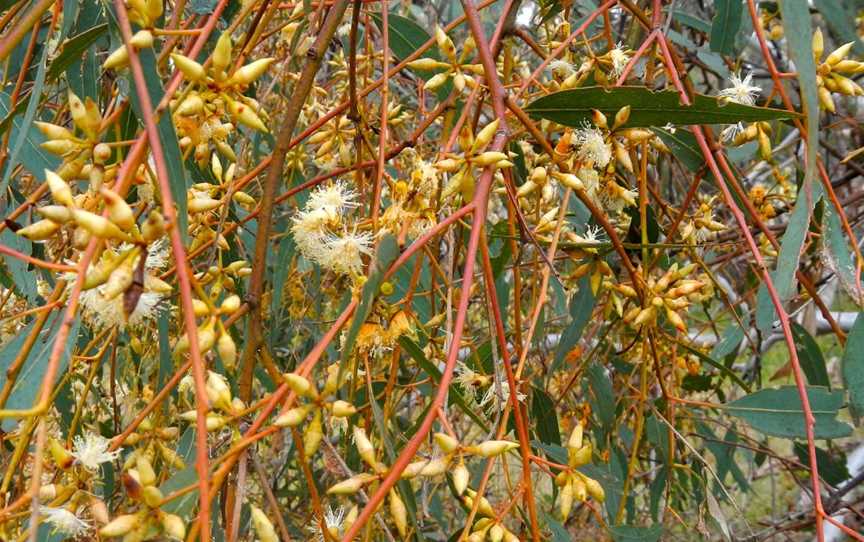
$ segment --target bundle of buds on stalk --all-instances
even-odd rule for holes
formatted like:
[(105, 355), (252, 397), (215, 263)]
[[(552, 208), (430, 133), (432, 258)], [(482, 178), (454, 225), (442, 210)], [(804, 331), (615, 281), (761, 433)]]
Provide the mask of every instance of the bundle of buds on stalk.
[[(274, 422), (275, 426), (292, 428), (297, 427), (306, 421), (311, 413), (312, 421), (304, 426), (303, 435), (303, 446), (304, 454), (307, 459), (313, 457), (319, 449), (324, 436), (323, 429), (323, 413), (327, 412), (331, 418), (343, 422), (355, 414), (357, 410), (355, 406), (349, 402), (333, 397), (340, 387), (339, 378), (339, 364), (332, 364), (327, 369), (327, 376), (324, 384), (319, 393), (314, 383), (302, 375), (295, 373), (289, 373), (284, 375), (285, 382), (304, 403), (290, 409), (278, 416)], [(357, 430), (355, 426), (355, 440), (357, 436)]]
[[(203, 286), (208, 286), (208, 294), (214, 304), (223, 291), (234, 293), (237, 291), (237, 286), (240, 281), (251, 273), (251, 268), (246, 260), (235, 260), (226, 265), (214, 265), (195, 275), (196, 281)], [(221, 239), (218, 243), (221, 250), (228, 250), (221, 246)]]
[(759, 156), (764, 160), (771, 161), (773, 156), (770, 136), (772, 132), (771, 124), (764, 121), (760, 121), (749, 124), (742, 130), (737, 130), (731, 141), (732, 146), (740, 146), (751, 141), (758, 141), (758, 146)]
[(820, 60), (824, 52), (824, 43), (821, 29), (817, 28), (813, 35), (812, 44), (814, 59), (817, 65), (817, 79), (819, 103), (821, 108), (833, 113), (837, 110), (831, 93), (836, 93), (848, 96), (859, 96), (864, 95), (864, 89), (851, 78), (842, 74), (855, 75), (864, 72), (864, 63), (853, 60), (847, 58), (855, 43), (851, 42), (842, 45), (829, 54), (824, 61)]
[(124, 444), (135, 447), (149, 457), (159, 456), (165, 465), (169, 465), (177, 469), (183, 469), (186, 465), (182, 458), (175, 449), (176, 442), (180, 434), (180, 427), (172, 426), (162, 427), (156, 424), (148, 417), (141, 422), (136, 431), (134, 431), (125, 439)]
[(122, 476), (122, 482), (128, 497), (140, 504), (141, 508), (136, 512), (116, 516), (99, 530), (100, 536), (107, 538), (123, 537), (123, 540), (149, 540), (161, 538), (172, 540), (184, 540), (186, 535), (186, 526), (182, 518), (174, 514), (165, 512), (160, 509), (163, 503), (163, 494), (158, 488), (159, 480), (151, 462), (152, 458), (143, 452), (137, 450), (128, 456), (124, 464), (124, 472)]
[[(517, 542), (520, 540), (518, 536), (509, 530), (499, 521), (495, 518), (494, 515), (490, 517), (482, 517), (473, 523), (470, 534), (467, 539), (468, 542), (483, 542), (488, 540), (490, 542)], [(489, 512), (486, 506), (481, 506), (477, 509), (480, 516), (484, 515), (484, 512)], [(463, 499), (467, 508), (471, 506), (467, 503), (472, 502), (473, 498), (467, 495)]]
[(478, 83), (471, 74), (478, 75), (483, 75), (483, 68), (481, 64), (472, 64), (468, 62), (477, 47), (472, 37), (468, 37), (463, 43), (462, 53), (457, 56), (456, 48), (451, 39), (441, 27), (435, 27), (435, 38), (440, 51), (444, 54), (446, 61), (442, 61), (429, 57), (412, 61), (407, 65), (413, 69), (424, 71), (439, 71), (424, 83), (425, 90), (435, 90), (451, 79), (457, 91), (461, 92), (467, 87), (474, 89)]
[[(400, 476), (403, 480), (437, 477), (450, 471), (452, 482), (457, 494), (462, 495), (466, 506), (471, 507), (477, 494), (468, 488), (470, 474), (464, 462), (464, 457), (473, 455), (488, 458), (497, 457), (519, 447), (517, 443), (504, 440), (489, 440), (476, 445), (463, 446), (456, 438), (444, 433), (435, 433), (434, 439), (438, 448), (443, 452), (441, 456), (410, 462)], [(354, 431), (354, 443), (360, 457), (372, 469), (372, 473), (360, 473), (334, 485), (328, 489), (327, 493), (333, 495), (353, 495), (366, 486), (381, 479), (387, 474), (389, 467), (380, 462), (374, 447), (363, 429), (355, 426)], [(397, 493), (391, 490), (388, 497), (391, 516), (401, 535), (405, 536), (406, 520), (404, 505)], [(480, 511), (483, 516), (495, 517), (487, 500), (482, 498)]]
[[(129, 18), (131, 22), (142, 28), (131, 37), (129, 44), (136, 50), (153, 47), (155, 24), (163, 14), (163, 3), (159, 0), (126, 0)], [(103, 64), (103, 68), (117, 70), (126, 67), (129, 62), (129, 52), (125, 44), (124, 44), (110, 54)]]
[[(237, 351), (235, 343), (223, 322), (222, 317), (229, 317), (233, 315), (240, 309), (241, 303), (240, 297), (235, 294), (228, 295), (217, 306), (214, 299), (219, 292), (212, 288), (210, 295), (200, 298), (193, 299), (193, 309), (196, 317), (204, 318), (204, 322), (198, 326), (196, 333), (199, 349), (202, 355), (208, 352), (215, 347), (217, 353), (226, 369), (233, 370), (236, 363)], [(181, 355), (187, 352), (189, 348), (189, 333), (184, 333), (174, 345), (174, 355)]]
[(233, 163), (237, 158), (232, 148), (224, 141), (234, 128), (232, 124), (221, 122), (226, 118), (260, 132), (268, 132), (265, 122), (269, 120), (267, 113), (255, 99), (244, 94), (245, 90), (263, 75), (274, 60), (268, 57), (255, 60), (250, 63), (230, 71), (232, 63), (232, 47), (230, 34), (226, 31), (218, 39), (208, 68), (179, 53), (172, 53), (171, 58), (175, 66), (189, 82), (181, 97), (172, 101), (173, 117), (182, 149), (194, 148), (194, 157), (201, 167), (205, 167), (212, 143), (220, 153)]
[(574, 502), (585, 502), (589, 496), (599, 502), (604, 502), (605, 494), (601, 484), (576, 469), (591, 462), (592, 452), (592, 444), (583, 441), (584, 428), (580, 421), (573, 429), (567, 443), (568, 461), (567, 469), (559, 472), (555, 479), (555, 484), (561, 488), (559, 498), (559, 509), (561, 520), (565, 522), (570, 515)]
[(458, 193), (462, 196), (462, 201), (469, 202), (473, 196), (477, 174), (474, 169), (481, 170), (491, 166), (493, 169), (508, 168), (513, 165), (506, 153), (485, 150), (491, 143), (499, 127), (499, 119), (495, 119), (484, 127), (475, 135), (469, 125), (465, 124), (459, 134), (458, 142), (463, 153), (445, 153), (444, 157), (434, 165), (438, 170), (452, 175), (441, 193), (441, 201), (445, 201), (449, 197)]
[(601, 228), (588, 226), (584, 235), (579, 235), (571, 232), (567, 237), (568, 245), (564, 247), (568, 254), (575, 260), (588, 260), (576, 266), (569, 278), (575, 282), (585, 276), (589, 276), (589, 283), (593, 293), (597, 295), (603, 283), (604, 278), (612, 278), (614, 274), (604, 255), (599, 252), (597, 247), (601, 242), (599, 238)]
[[(241, 399), (232, 395), (231, 389), (225, 377), (213, 371), (208, 371), (205, 387), (207, 399), (210, 409), (206, 415), (206, 426), (208, 432), (219, 431), (235, 418), (241, 415), (246, 407)], [(181, 413), (179, 417), (186, 422), (194, 424), (197, 419), (197, 410), (193, 409)], [(190, 374), (181, 381), (180, 390), (194, 390), (194, 384)]]
[(317, 146), (315, 157), (316, 162), (326, 167), (346, 167), (352, 165), (355, 159), (354, 154), (355, 150), (353, 144), (356, 132), (352, 122), (347, 115), (339, 115), (330, 120), (308, 139), (308, 143), (313, 146)]
[[(705, 287), (705, 283), (699, 280), (686, 278), (695, 270), (696, 264), (689, 264), (679, 269), (677, 262), (671, 265), (659, 279), (652, 277), (648, 278), (647, 282), (641, 289), (644, 293), (645, 306), (636, 305), (625, 312), (622, 297), (613, 296), (616, 309), (619, 314), (623, 314), (623, 320), (635, 328), (645, 326), (652, 327), (656, 325), (658, 317), (662, 311), (670, 324), (682, 333), (687, 332), (687, 326), (681, 314), (686, 314), (686, 310), (690, 304), (690, 298), (694, 295), (698, 296), (701, 290)], [(629, 285), (623, 284), (609, 285), (611, 289), (634, 301), (638, 299), (636, 291)]]
[(34, 123), (47, 140), (39, 146), (52, 154), (62, 157), (63, 162), (57, 169), (57, 174), (62, 178), (69, 181), (80, 178), (89, 180), (92, 191), (98, 191), (104, 182), (110, 182), (116, 174), (116, 167), (106, 167), (106, 162), (112, 158), (112, 148), (100, 141), (103, 120), (97, 104), (89, 96), (83, 101), (70, 89), (67, 94), (67, 102), (74, 126), (81, 133), (81, 137), (75, 135), (73, 131), (60, 125), (39, 121)]
[(714, 210), (717, 197), (713, 196), (706, 197), (700, 196), (699, 204), (696, 212), (691, 215), (683, 224), (680, 230), (680, 235), (683, 240), (693, 245), (707, 241), (726, 229), (726, 225), (718, 221), (714, 218)]

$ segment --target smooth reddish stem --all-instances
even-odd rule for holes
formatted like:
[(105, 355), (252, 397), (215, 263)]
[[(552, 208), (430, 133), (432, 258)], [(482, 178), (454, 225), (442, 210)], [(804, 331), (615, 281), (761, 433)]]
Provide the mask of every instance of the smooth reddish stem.
[[(816, 455), (814, 427), (815, 421), (809, 401), (804, 379), (791, 330), (789, 318), (777, 293), (768, 269), (741, 210), (737, 205), (725, 182), (708, 144), (701, 126), (694, 126), (693, 131), (708, 166), (714, 176), (726, 202), (746, 240), (749, 248), (755, 259), (772, 302), (780, 320), (785, 342), (787, 346), (804, 417), (808, 448), (814, 504), (816, 509), (816, 525), (817, 537), (820, 542), (824, 540), (822, 521), (825, 515), (821, 500), (820, 485)], [(667, 44), (665, 36), (661, 35), (657, 37), (663, 54), (664, 62), (671, 81), (680, 94), (682, 103), (689, 105), (690, 99), (682, 84)]]
[(170, 236), (174, 258), (178, 262), (177, 271), (185, 330), (189, 340), (189, 356), (192, 361), (193, 376), (195, 387), (197, 417), (196, 422), (196, 469), (199, 479), (199, 523), (202, 540), (210, 540), (210, 507), (208, 475), (209, 471), (209, 449), (207, 439), (206, 417), (209, 407), (207, 396), (205, 378), (205, 365), (197, 339), (197, 325), (194, 314), (191, 282), (186, 253), (171, 192), (171, 183), (160, 138), (154, 117), (150, 113), (153, 108), (141, 62), (136, 50), (130, 43), (132, 32), (125, 6), (123, 0), (114, 0), (121, 35), (129, 53), (129, 60), (145, 126), (145, 130), (151, 149), (163, 204), (163, 212), (170, 226)]

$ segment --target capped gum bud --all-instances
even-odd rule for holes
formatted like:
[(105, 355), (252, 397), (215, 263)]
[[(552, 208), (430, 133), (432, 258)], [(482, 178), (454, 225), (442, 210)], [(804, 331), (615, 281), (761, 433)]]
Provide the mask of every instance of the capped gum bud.
[(202, 65), (192, 59), (178, 53), (171, 53), (171, 58), (178, 70), (180, 70), (186, 78), (192, 81), (204, 81), (206, 77), (206, 73)]
[(169, 538), (176, 540), (184, 540), (186, 536), (186, 529), (185, 524), (181, 517), (168, 513), (163, 513), (160, 517), (160, 522), (164, 532)]
[(459, 444), (458, 440), (444, 433), (436, 433), (434, 436), (435, 441), (439, 447), (444, 453), (449, 454), (456, 450), (458, 448)]
[(287, 384), (297, 395), (309, 398), (317, 398), (317, 393), (314, 388), (314, 387), (308, 379), (296, 373), (288, 373), (282, 376)]
[(155, 486), (144, 486), (141, 492), (141, 497), (146, 505), (152, 508), (158, 508), (158, 507), (163, 499), (163, 493)]
[(125, 535), (128, 533), (139, 524), (140, 520), (139, 516), (136, 514), (128, 514), (118, 516), (113, 520), (99, 530), (99, 535), (106, 537), (116, 537)]
[(568, 465), (573, 468), (588, 464), (591, 460), (592, 450), (592, 446), (589, 442), (577, 449), (568, 448)]
[(581, 423), (577, 423), (570, 435), (567, 445), (568, 449), (577, 450), (581, 448), (582, 446), (584, 429)]
[(190, 94), (178, 105), (175, 111), (178, 114), (184, 116), (192, 116), (197, 115), (204, 110), (204, 103), (201, 97), (197, 94)]
[(628, 104), (617, 111), (614, 122), (613, 129), (621, 126), (627, 123), (631, 112), (631, 108)]
[(204, 197), (197, 197), (191, 198), (188, 202), (188, 209), (190, 213), (196, 213), (207, 212), (216, 209), (221, 205), (221, 201), (206, 196)]
[(222, 410), (230, 411), (232, 398), (230, 387), (224, 377), (212, 371), (208, 371), (208, 377), (206, 381), (205, 388), (210, 402), (213, 406)]
[(255, 205), (256, 201), (253, 197), (246, 193), (242, 191), (235, 191), (232, 195), (232, 199), (236, 202), (242, 205), (246, 206), (250, 206)]
[(43, 207), (37, 208), (36, 211), (42, 217), (50, 220), (59, 224), (64, 224), (72, 219), (72, 213), (67, 207), (60, 205), (49, 205)]
[(443, 85), (447, 80), (449, 76), (449, 72), (443, 72), (435, 75), (428, 79), (424, 85), (424, 90), (431, 91), (436, 89)]
[(389, 510), (394, 523), (400, 535), (404, 538), (407, 533), (407, 510), (404, 503), (395, 490), (391, 489), (389, 493)]
[(239, 310), (241, 304), (241, 300), (239, 296), (235, 294), (232, 294), (223, 301), (220, 306), (220, 311), (225, 314), (231, 314)]
[(849, 53), (851, 49), (855, 42), (849, 42), (843, 45), (842, 45), (835, 50), (825, 59), (825, 63), (832, 66), (836, 64), (845, 58)]
[(251, 520), (257, 536), (261, 542), (278, 542), (279, 540), (274, 527), (265, 513), (260, 509), (253, 505), (251, 507)]
[(519, 444), (514, 442), (502, 440), (489, 440), (477, 445), (466, 448), (467, 451), (487, 458), (497, 456), (519, 447)]
[(374, 468), (378, 467), (378, 463), (375, 457), (375, 451), (373, 446), (368, 438), (364, 429), (354, 425), (353, 433), (354, 443), (360, 457), (369, 465)]
[(134, 34), (130, 40), (130, 44), (137, 49), (148, 48), (152, 47), (154, 38), (150, 31), (145, 29), (138, 32)]
[(131, 208), (126, 201), (113, 191), (105, 188), (101, 188), (100, 193), (105, 200), (109, 215), (109, 219), (123, 230), (131, 230), (135, 225), (135, 217)]
[(269, 132), (265, 125), (253, 109), (247, 105), (239, 101), (229, 99), (227, 102), (228, 110), (231, 115), (234, 119), (250, 128), (266, 133), (270, 133)]
[(571, 483), (566, 483), (562, 488), (559, 497), (559, 512), (561, 521), (566, 522), (572, 509), (573, 503), (573, 489)]
[(114, 238), (126, 241), (132, 241), (131, 237), (118, 228), (119, 227), (106, 218), (88, 211), (77, 209), (72, 209), (73, 218), (78, 225), (84, 228), (93, 235), (102, 238)]
[(230, 334), (226, 331), (220, 335), (217, 344), (217, 351), (224, 366), (229, 371), (234, 369), (236, 365), (237, 355), (237, 350), (236, 345)]
[(459, 464), (454, 468), (452, 473), (454, 486), (458, 495), (462, 495), (467, 488), (470, 477), (470, 473), (461, 458)]
[(448, 68), (449, 64), (430, 58), (421, 58), (408, 63), (407, 67), (417, 70), (427, 71), (444, 68)]
[(333, 416), (341, 418), (350, 416), (358, 412), (355, 406), (345, 401), (341, 400), (337, 400), (332, 403), (332, 412)]
[(68, 183), (53, 171), (45, 169), (45, 177), (50, 191), (55, 202), (62, 205), (70, 206), (74, 206), (74, 202), (71, 189)]
[(275, 60), (274, 58), (261, 58), (237, 69), (228, 81), (229, 84), (236, 84), (247, 85), (253, 82), (259, 78)]
[(349, 478), (332, 486), (327, 490), (327, 494), (334, 495), (350, 495), (354, 494), (362, 488), (366, 484), (376, 479), (377, 477), (368, 473), (360, 473)]
[(274, 421), (274, 425), (278, 427), (295, 427), (301, 424), (313, 407), (312, 405), (305, 405), (293, 408), (282, 414)]
[(216, 76), (217, 80), (221, 80), (224, 76), (224, 72), (225, 70), (231, 62), (231, 38), (229, 32), (225, 32), (220, 35), (212, 55), (212, 66)]
[(308, 460), (312, 458), (320, 446), (323, 437), (322, 418), (321, 411), (317, 410), (314, 414), (311, 422), (306, 428), (303, 435), (304, 456)]
[(16, 231), (16, 234), (32, 241), (41, 241), (50, 237), (61, 228), (60, 224), (47, 219), (43, 219)]
[(424, 464), (418, 475), (426, 477), (433, 477), (446, 473), (448, 462), (446, 458), (440, 457), (424, 462)]
[(473, 162), (477, 165), (484, 167), (498, 163), (506, 160), (508, 157), (505, 153), (494, 151), (487, 151), (473, 158)]
[[(485, 148), (492, 140), (498, 129), (500, 122), (497, 118), (495, 120), (488, 124), (478, 132), (471, 150), (476, 151)], [(506, 158), (505, 154), (504, 158)]]
[(48, 140), (54, 140), (73, 139), (74, 137), (71, 131), (64, 127), (56, 125), (51, 123), (39, 121), (33, 122), (36, 126)]

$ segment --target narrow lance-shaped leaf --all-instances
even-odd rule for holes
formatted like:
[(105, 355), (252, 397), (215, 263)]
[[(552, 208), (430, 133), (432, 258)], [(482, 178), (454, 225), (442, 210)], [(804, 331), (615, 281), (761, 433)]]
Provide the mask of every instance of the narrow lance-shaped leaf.
[(627, 86), (610, 89), (594, 86), (556, 92), (540, 98), (528, 105), (526, 110), (532, 117), (550, 120), (566, 126), (578, 127), (590, 119), (593, 111), (597, 109), (611, 119), (623, 106), (630, 106), (631, 112), (625, 127), (665, 126), (671, 122), (677, 125), (729, 124), (767, 120), (786, 119), (796, 117), (796, 113), (778, 109), (750, 106), (734, 103), (723, 103), (717, 98), (700, 94), (695, 95), (693, 105), (687, 106), (681, 103), (677, 91), (667, 90), (654, 92), (644, 87)]

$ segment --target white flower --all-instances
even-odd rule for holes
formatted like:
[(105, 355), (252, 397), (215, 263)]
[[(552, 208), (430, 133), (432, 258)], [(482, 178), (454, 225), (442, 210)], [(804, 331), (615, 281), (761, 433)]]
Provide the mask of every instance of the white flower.
[(358, 206), (356, 201), (357, 194), (346, 186), (344, 182), (339, 181), (326, 186), (321, 186), (311, 193), (304, 207), (308, 210), (323, 209), (329, 211), (339, 212), (354, 208)]
[(47, 506), (40, 506), (39, 510), (46, 522), (52, 525), (54, 531), (71, 537), (78, 537), (89, 531), (90, 527), (89, 523), (77, 517), (75, 514), (64, 508), (55, 508)]
[(320, 259), (319, 263), (340, 274), (346, 274), (359, 273), (363, 266), (362, 255), (371, 255), (372, 235), (368, 233), (362, 233), (345, 231), (341, 236), (328, 236), (325, 241), (324, 254)]
[[(345, 510), (341, 506), (335, 509), (329, 506), (324, 514), (324, 523), (326, 528), (331, 534), (336, 533), (338, 536), (345, 518)], [(327, 540), (321, 531), (320, 520), (318, 515), (313, 520), (311, 524), (306, 527), (307, 532), (313, 535), (315, 542), (323, 542)]]
[(600, 244), (606, 241), (602, 237), (603, 231), (601, 227), (592, 225), (589, 225), (583, 235), (577, 235), (575, 236), (578, 243), (589, 244)]
[(466, 392), (470, 392), (469, 396), (473, 395), (473, 387), (476, 382), (477, 373), (470, 368), (463, 361), (458, 361), (455, 370), (455, 374), (454, 381)]
[[(501, 384), (500, 389), (500, 393), (495, 384), (491, 385), (486, 392), (478, 405), (482, 408), (488, 405), (492, 406), (499, 411), (503, 411), (510, 400), (510, 389), (507, 382)], [(517, 392), (517, 401), (522, 402), (527, 397), (522, 393)]]
[(605, 168), (611, 160), (612, 156), (611, 144), (606, 141), (602, 132), (597, 128), (587, 123), (581, 129), (576, 132), (576, 141), (579, 146), (578, 157), (583, 160), (591, 161), (599, 168)]
[(612, 72), (615, 76), (619, 76), (622, 74), (630, 59), (629, 54), (625, 51), (620, 43), (616, 45), (616, 47), (609, 51), (609, 57), (612, 63)]
[(113, 461), (119, 456), (121, 450), (108, 451), (110, 441), (99, 435), (88, 431), (83, 437), (78, 435), (74, 438), (72, 456), (86, 469), (92, 471), (97, 471), (102, 463)]
[(548, 67), (551, 72), (556, 75), (560, 77), (565, 78), (570, 76), (574, 74), (576, 70), (573, 65), (569, 62), (561, 59), (557, 59), (549, 63)]
[(721, 90), (717, 95), (722, 99), (728, 101), (750, 106), (754, 105), (756, 96), (761, 93), (761, 88), (751, 84), (752, 80), (752, 74), (747, 74), (742, 81), (739, 74), (735, 73), (730, 76), (731, 88)]
[(734, 140), (737, 135), (745, 130), (745, 128), (743, 124), (739, 122), (739, 123), (729, 125), (722, 130), (720, 134), (720, 138), (721, 142), (728, 142)]

